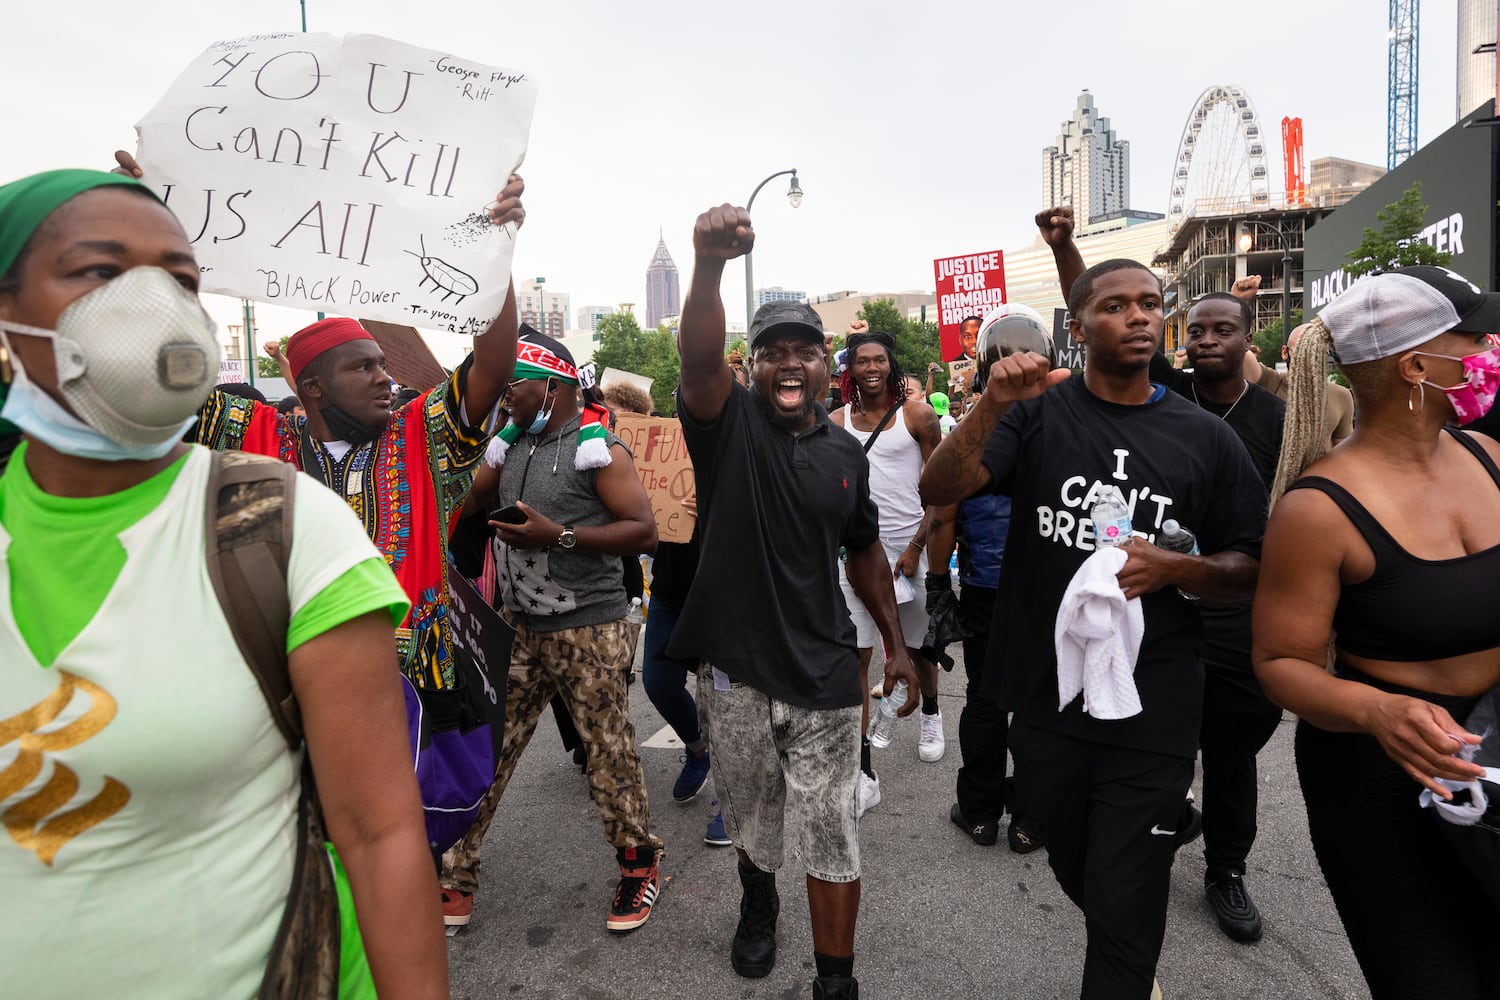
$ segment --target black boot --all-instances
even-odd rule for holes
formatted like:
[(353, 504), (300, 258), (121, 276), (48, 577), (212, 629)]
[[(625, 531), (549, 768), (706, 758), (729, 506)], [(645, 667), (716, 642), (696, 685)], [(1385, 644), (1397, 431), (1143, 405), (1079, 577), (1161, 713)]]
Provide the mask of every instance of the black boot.
[(858, 981), (854, 977), (834, 975), (817, 977), (813, 980), (812, 993), (814, 1000), (858, 1000)]
[(776, 960), (776, 924), (779, 913), (779, 897), (776, 890), (774, 873), (737, 866), (742, 887), (741, 917), (734, 936), (731, 953), (731, 966), (738, 975), (749, 978), (763, 978), (772, 971)]

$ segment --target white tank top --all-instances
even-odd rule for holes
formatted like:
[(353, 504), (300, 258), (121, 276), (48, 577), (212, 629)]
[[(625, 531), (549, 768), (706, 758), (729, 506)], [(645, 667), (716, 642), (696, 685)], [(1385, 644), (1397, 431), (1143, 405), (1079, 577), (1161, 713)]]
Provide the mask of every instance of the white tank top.
[[(904, 424), (904, 408), (898, 409), (891, 422), (881, 433), (867, 453), (870, 470), (870, 492), (879, 512), (879, 528), (882, 539), (907, 540), (914, 536), (924, 514), (918, 488), (922, 466), (921, 447)], [(853, 426), (852, 406), (846, 405), (843, 412), (844, 428), (864, 446), (873, 432), (860, 431)]]

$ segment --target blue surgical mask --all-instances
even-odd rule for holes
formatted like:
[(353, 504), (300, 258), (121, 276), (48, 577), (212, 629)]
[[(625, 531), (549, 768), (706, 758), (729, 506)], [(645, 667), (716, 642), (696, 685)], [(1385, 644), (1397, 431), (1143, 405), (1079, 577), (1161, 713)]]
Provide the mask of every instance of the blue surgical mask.
[[(535, 418), (527, 429), (528, 435), (539, 435), (544, 431), (553, 414), (554, 401), (549, 401), (545, 410), (539, 410)], [(550, 389), (551, 379), (547, 379), (547, 388)]]
[(180, 432), (168, 441), (146, 445), (124, 446), (75, 417), (32, 382), (17, 364), (8, 395), (0, 412), (0, 416), (14, 424), (26, 435), (61, 453), (80, 458), (104, 461), (147, 461), (162, 458), (197, 421), (196, 414), (183, 422)]

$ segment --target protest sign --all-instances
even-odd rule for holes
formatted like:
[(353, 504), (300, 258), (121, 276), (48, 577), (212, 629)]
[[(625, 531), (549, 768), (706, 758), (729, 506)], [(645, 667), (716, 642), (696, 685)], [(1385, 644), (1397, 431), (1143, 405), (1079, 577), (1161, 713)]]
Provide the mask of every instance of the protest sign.
[(1068, 327), (1069, 313), (1067, 309), (1054, 309), (1054, 319), (1053, 340), (1057, 355), (1056, 367), (1080, 370), (1084, 367), (1084, 346), (1073, 339)]
[(235, 383), (240, 383), (245, 381), (244, 361), (237, 360), (221, 360), (219, 367), (218, 384)]
[(660, 541), (687, 542), (691, 537), (695, 519), (682, 505), (682, 500), (695, 497), (695, 483), (693, 470), (679, 421), (673, 418), (651, 417), (621, 413), (613, 430), (631, 451), (636, 469), (651, 501)]
[(450, 563), (448, 577), (450, 592), (448, 607), (451, 637), (457, 648), (468, 654), (472, 662), (479, 668), (485, 691), (484, 700), (497, 708), (502, 722), (509, 661), (515, 632), (481, 596), (475, 586)]
[(537, 90), (528, 75), (371, 35), (273, 33), (214, 43), (191, 63), (137, 127), (143, 176), (182, 221), (202, 270), (202, 290), (303, 309), (328, 311), (474, 336), (484, 332), (505, 302), (515, 228), (492, 226), (485, 210), (523, 159)]
[(360, 322), (379, 344), (386, 357), (386, 369), (391, 378), (409, 388), (420, 390), (430, 389), (443, 381), (447, 373), (414, 327), (379, 322), (366, 319)]
[(969, 392), (974, 374), (976, 370), (976, 362), (969, 358), (963, 358), (949, 363), (949, 394), (957, 393), (964, 394)]
[(606, 367), (599, 379), (599, 387), (601, 391), (608, 388), (611, 384), (619, 383), (633, 386), (639, 388), (649, 396), (655, 379), (634, 373), (610, 367)]
[(1006, 301), (1002, 251), (995, 251), (935, 259), (934, 263), (941, 349), (943, 360), (954, 361), (966, 356), (973, 358), (973, 345), (960, 343), (960, 329), (963, 319), (968, 316), (983, 317), (987, 312)]

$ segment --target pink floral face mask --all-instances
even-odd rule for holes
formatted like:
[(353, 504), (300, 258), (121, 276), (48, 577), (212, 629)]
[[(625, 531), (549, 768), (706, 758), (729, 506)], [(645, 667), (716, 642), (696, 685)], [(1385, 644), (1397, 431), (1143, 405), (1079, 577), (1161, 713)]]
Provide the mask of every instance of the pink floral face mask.
[(1413, 352), (1425, 356), (1458, 361), (1463, 365), (1466, 380), (1452, 387), (1442, 387), (1423, 380), (1425, 384), (1441, 389), (1453, 406), (1459, 424), (1467, 424), (1483, 416), (1491, 409), (1500, 390), (1500, 347), (1461, 357)]

